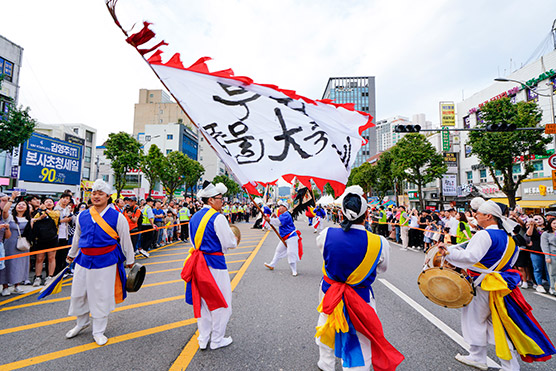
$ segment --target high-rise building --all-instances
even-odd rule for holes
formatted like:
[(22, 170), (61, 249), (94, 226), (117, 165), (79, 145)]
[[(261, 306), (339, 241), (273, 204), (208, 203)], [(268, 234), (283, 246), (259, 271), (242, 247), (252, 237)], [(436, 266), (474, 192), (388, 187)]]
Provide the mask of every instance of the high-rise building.
[(395, 145), (406, 133), (399, 133), (394, 131), (395, 125), (406, 125), (411, 124), (408, 118), (400, 116), (395, 116), (382, 120), (376, 121), (376, 125), (377, 147), (378, 152), (383, 152), (389, 149)]
[(163, 90), (140, 89), (139, 96), (139, 102), (135, 104), (133, 136), (145, 145), (146, 152), (151, 144), (156, 144), (165, 155), (172, 150), (179, 150), (191, 158), (199, 161), (205, 170), (202, 180), (212, 180), (215, 176), (225, 174), (225, 166), (208, 143), (204, 139), (177, 103)]
[[(356, 110), (368, 113), (374, 118), (376, 118), (375, 89), (375, 76), (368, 76), (366, 77), (333, 77), (329, 78), (323, 95), (323, 99), (332, 99), (336, 103), (342, 104), (347, 103), (353, 103)], [(359, 166), (369, 158), (377, 153), (377, 143), (376, 126), (365, 130), (361, 135), (369, 141), (362, 147), (356, 156), (355, 167)]]
[[(17, 107), (19, 95), (19, 79), (20, 69), (22, 62), (22, 58), (23, 48), (0, 35), (0, 76), (2, 76), (0, 79), (0, 117), (7, 112), (10, 106)], [(11, 153), (0, 151), (0, 186), (6, 186), (11, 183), (12, 165)]]

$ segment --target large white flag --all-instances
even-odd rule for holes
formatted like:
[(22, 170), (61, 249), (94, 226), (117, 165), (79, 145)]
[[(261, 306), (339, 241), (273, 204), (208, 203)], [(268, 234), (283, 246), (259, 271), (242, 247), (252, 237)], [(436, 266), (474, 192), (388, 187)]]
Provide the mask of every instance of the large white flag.
[(293, 91), (283, 90), (275, 86), (254, 83), (250, 78), (234, 76), (231, 70), (220, 71), (211, 73), (205, 63), (209, 58), (202, 58), (186, 69), (181, 62), (179, 54), (175, 54), (168, 62), (163, 63), (160, 49), (138, 49), (138, 46), (153, 38), (154, 34), (146, 22), (142, 31), (128, 37), (128, 41), (143, 55), (155, 51), (152, 56), (146, 59), (165, 86), (239, 181), (252, 192), (255, 185), (272, 183), (281, 177), (290, 183), (294, 177), (310, 188), (310, 178), (321, 190), (328, 181), (337, 192), (342, 192), (357, 154), (363, 142), (361, 132), (372, 125), (370, 115), (353, 110), (353, 105), (339, 105), (329, 101), (315, 101), (298, 95)]

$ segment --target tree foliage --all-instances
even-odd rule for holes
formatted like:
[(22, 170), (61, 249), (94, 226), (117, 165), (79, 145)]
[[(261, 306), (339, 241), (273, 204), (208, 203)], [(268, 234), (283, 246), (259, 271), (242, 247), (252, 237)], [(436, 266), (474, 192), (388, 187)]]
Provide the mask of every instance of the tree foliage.
[[(471, 153), (477, 156), (481, 164), (487, 167), (490, 174), (501, 191), (507, 195), (511, 207), (515, 207), (515, 195), (520, 183), (534, 170), (531, 159), (537, 156), (547, 156), (546, 144), (551, 143), (551, 138), (544, 137), (541, 131), (486, 132), (482, 131), (470, 131), (467, 143), (472, 148)], [(535, 127), (540, 123), (542, 115), (535, 102), (524, 102), (512, 103), (510, 98), (505, 97), (498, 100), (487, 102), (481, 107), (480, 114), (481, 118), (477, 124), (477, 128), (484, 128), (488, 125), (497, 123), (515, 124), (517, 128)], [(514, 158), (523, 156), (523, 173), (517, 176), (515, 181), (513, 177)], [(503, 178), (502, 183), (495, 175), (496, 170), (500, 171)]]
[(159, 173), (159, 177), (165, 192), (170, 201), (173, 199), (175, 191), (182, 185), (184, 184), (184, 175), (187, 170), (188, 162), (189, 158), (181, 152), (173, 151), (162, 159)]
[(407, 134), (390, 150), (393, 156), (393, 160), (391, 164), (393, 173), (398, 174), (405, 180), (417, 185), (418, 189), (420, 208), (424, 210), (424, 202), (422, 190), (423, 186), (441, 177), (447, 170), (447, 166), (444, 162), (442, 157), (424, 135), (420, 134)]
[(326, 183), (326, 184), (323, 189), (325, 195), (332, 195), (334, 198), (335, 194), (333, 187), (329, 184), (331, 183)]
[(212, 181), (213, 184), (219, 183), (223, 183), (227, 188), (228, 190), (225, 195), (225, 196), (232, 197), (236, 195), (240, 192), (241, 189), (237, 182), (226, 175), (216, 175)]
[(158, 146), (152, 144), (147, 155), (141, 157), (141, 161), (140, 166), (143, 173), (145, 177), (149, 183), (148, 195), (150, 196), (152, 190), (155, 184), (160, 178), (159, 174), (164, 156)]
[(362, 188), (365, 193), (370, 194), (372, 187), (373, 180), (375, 176), (375, 169), (370, 163), (366, 162), (358, 167), (352, 169), (349, 176), (347, 186), (358, 185)]
[(195, 186), (205, 171), (204, 167), (197, 161), (191, 159), (187, 157), (184, 172), (184, 177), (183, 181), (185, 189), (186, 194), (188, 189), (193, 190)]
[(129, 134), (124, 132), (123, 132), (109, 134), (109, 138), (105, 143), (106, 150), (104, 152), (107, 158), (111, 160), (111, 167), (114, 173), (114, 186), (117, 192), (117, 197), (120, 197), (121, 190), (125, 187), (126, 181), (126, 173), (133, 169), (138, 169), (141, 161), (141, 144)]
[(0, 114), (0, 151), (6, 151), (11, 152), (13, 148), (18, 146), (30, 138), (36, 125), (36, 121), (29, 115), (29, 109), (28, 107), (24, 109), (21, 107), (18, 109), (12, 106), (9, 109), (7, 113)]

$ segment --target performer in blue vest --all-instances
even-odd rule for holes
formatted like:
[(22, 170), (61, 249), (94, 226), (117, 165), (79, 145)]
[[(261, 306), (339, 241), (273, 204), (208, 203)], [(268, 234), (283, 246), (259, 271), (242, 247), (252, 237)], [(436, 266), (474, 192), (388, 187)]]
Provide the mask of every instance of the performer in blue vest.
[(125, 298), (126, 273), (124, 267), (131, 268), (134, 262), (134, 251), (129, 232), (129, 225), (125, 217), (111, 206), (111, 186), (99, 179), (94, 182), (92, 189), (92, 207), (80, 213), (77, 219), (72, 245), (67, 258), (68, 263), (76, 262), (71, 294), (69, 316), (77, 316), (77, 325), (65, 334), (67, 338), (73, 338), (85, 328), (90, 325), (89, 314), (92, 318), (92, 331), (95, 342), (100, 346), (106, 344), (108, 339), (104, 334), (107, 324), (108, 314), (115, 309), (116, 304), (122, 302)]
[(335, 357), (343, 359), (343, 370), (370, 370), (372, 364), (374, 370), (394, 370), (404, 358), (384, 337), (381, 323), (375, 311), (375, 299), (371, 286), (378, 273), (384, 273), (388, 268), (390, 248), (388, 241), (384, 237), (373, 234), (365, 230), (365, 222), (368, 214), (367, 203), (360, 186), (351, 186), (346, 189), (342, 197), (342, 211), (344, 218), (340, 228), (326, 228), (317, 238), (317, 247), (322, 251), (324, 261), (320, 295), (319, 316), (316, 336), (316, 342), (319, 347), (319, 359), (317, 366), (324, 371), (335, 371)]
[(503, 216), (501, 209), (495, 202), (489, 200), (481, 204), (475, 216), (479, 225), (482, 229), (473, 236), (464, 249), (458, 246), (446, 246), (439, 244), (448, 262), (457, 267), (464, 268), (473, 279), (476, 290), (476, 295), (468, 306), (462, 308), (462, 329), (464, 340), (470, 344), (470, 355), (457, 354), (456, 358), (459, 362), (487, 371), (487, 344), (495, 344), (496, 354), (500, 359), (503, 370), (519, 370), (518, 353), (525, 362), (544, 361), (549, 360), (556, 350), (543, 330), (532, 315), (530, 306), (523, 297), (519, 288), (521, 278), (519, 272), (511, 268), (517, 259), (519, 251), (510, 235), (516, 223)]
[(224, 337), (227, 325), (232, 312), (232, 293), (231, 284), (224, 255), (230, 249), (237, 248), (237, 239), (229, 226), (227, 218), (221, 212), (223, 205), (222, 195), (227, 192), (226, 186), (221, 183), (214, 185), (206, 180), (202, 189), (197, 196), (204, 203), (204, 207), (193, 215), (189, 224), (190, 234), (193, 245), (185, 262), (181, 276), (186, 282), (186, 302), (193, 307), (199, 330), (198, 343), (201, 350), (206, 349), (209, 341), (211, 350), (229, 346), (232, 342), (232, 337)]
[[(277, 262), (283, 258), (287, 257), (293, 276), (297, 276), (297, 261), (301, 259), (303, 252), (300, 238), (300, 234), (296, 229), (292, 217), (287, 208), (287, 203), (283, 201), (278, 201), (278, 216), (271, 217), (265, 214), (264, 219), (272, 225), (279, 227), (279, 233), (282, 238), (283, 239), (278, 242), (272, 262), (263, 264), (269, 269), (273, 271)], [(287, 247), (283, 244), (282, 240), (286, 241)]]
[(313, 226), (314, 228), (314, 233), (319, 233), (324, 229), (324, 225), (323, 223), (326, 217), (326, 211), (319, 205), (314, 211), (314, 212), (316, 216), (316, 220)]

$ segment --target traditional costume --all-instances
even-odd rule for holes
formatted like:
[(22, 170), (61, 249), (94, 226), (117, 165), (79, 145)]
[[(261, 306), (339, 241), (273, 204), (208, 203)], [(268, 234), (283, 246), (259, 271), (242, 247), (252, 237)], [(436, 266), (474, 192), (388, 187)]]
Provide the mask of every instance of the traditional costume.
[(327, 228), (317, 238), (317, 246), (322, 250), (324, 261), (320, 296), (321, 302), (317, 309), (320, 313), (315, 337), (319, 350), (318, 368), (325, 371), (335, 370), (335, 356), (343, 359), (343, 369), (370, 370), (372, 364), (373, 370), (394, 370), (404, 358), (384, 337), (381, 323), (375, 311), (375, 300), (371, 286), (377, 274), (387, 271), (390, 245), (385, 238), (368, 232), (362, 224), (352, 225), (352, 222), (360, 218), (366, 213), (367, 206), (360, 186), (347, 187), (342, 200), (342, 210), (346, 218), (341, 228)]
[(323, 208), (319, 206), (314, 210), (315, 214), (315, 222), (313, 226), (314, 228), (314, 233), (321, 233), (324, 228), (323, 221), (326, 217), (326, 213), (324, 209)]
[(272, 213), (271, 209), (267, 206), (264, 206), (263, 210), (262, 221), (262, 228), (263, 230), (267, 230), (271, 228), (270, 227), (268, 224), (268, 223), (264, 217), (267, 216), (269, 216), (270, 217)]
[[(72, 338), (89, 325), (89, 312), (92, 318), (93, 330), (93, 336), (98, 345), (104, 345), (108, 339), (103, 335), (107, 325), (107, 319), (110, 312), (115, 309), (115, 305), (122, 302), (126, 296), (126, 275), (124, 264), (134, 264), (134, 251), (129, 232), (129, 225), (125, 217), (108, 204), (100, 213), (93, 207), (80, 213), (77, 219), (75, 232), (71, 248), (67, 256), (74, 259), (75, 267), (71, 293), (69, 316), (77, 316), (77, 325), (66, 334), (66, 338)], [(100, 179), (93, 184), (92, 191), (101, 191), (111, 195), (111, 187)]]
[[(277, 245), (273, 259), (270, 263), (263, 263), (268, 268), (273, 270), (277, 262), (283, 258), (287, 257), (293, 276), (297, 276), (297, 261), (301, 259), (303, 254), (301, 235), (294, 225), (293, 219), (288, 210), (276, 217), (271, 217), (269, 223), (279, 228), (279, 233), (282, 238)], [(283, 206), (287, 208), (287, 204), (283, 201), (279, 201), (277, 206)], [(285, 241), (287, 246), (281, 241)]]
[(519, 251), (514, 242), (507, 232), (514, 229), (507, 218), (503, 217), (500, 207), (493, 201), (487, 201), (478, 208), (479, 213), (492, 215), (502, 222), (503, 230), (496, 225), (491, 225), (475, 234), (464, 249), (457, 246), (448, 246), (446, 260), (455, 266), (468, 270), (469, 275), (473, 278), (476, 289), (476, 296), (467, 307), (462, 308), (462, 330), (464, 338), (471, 346), (469, 355), (465, 356), (458, 354), (455, 359), (463, 363), (487, 370), (487, 343), (495, 344), (497, 356), (501, 359), (502, 370), (519, 370), (520, 366), (517, 357), (518, 353), (525, 362), (546, 361), (556, 350), (545, 333), (531, 313), (532, 308), (524, 299), (519, 289), (520, 273), (512, 268), (518, 256)]
[[(224, 337), (227, 325), (232, 312), (232, 292), (230, 280), (224, 255), (229, 250), (237, 247), (237, 240), (231, 229), (225, 216), (221, 214), (209, 205), (204, 205), (204, 207), (192, 216), (189, 225), (191, 238), (193, 245), (185, 262), (181, 276), (186, 282), (186, 302), (193, 307), (199, 330), (198, 342), (201, 349), (205, 349), (210, 339), (212, 350), (229, 345), (232, 341), (232, 337)], [(226, 193), (227, 189), (221, 182), (215, 185), (208, 183), (197, 195), (199, 199), (208, 198)]]

